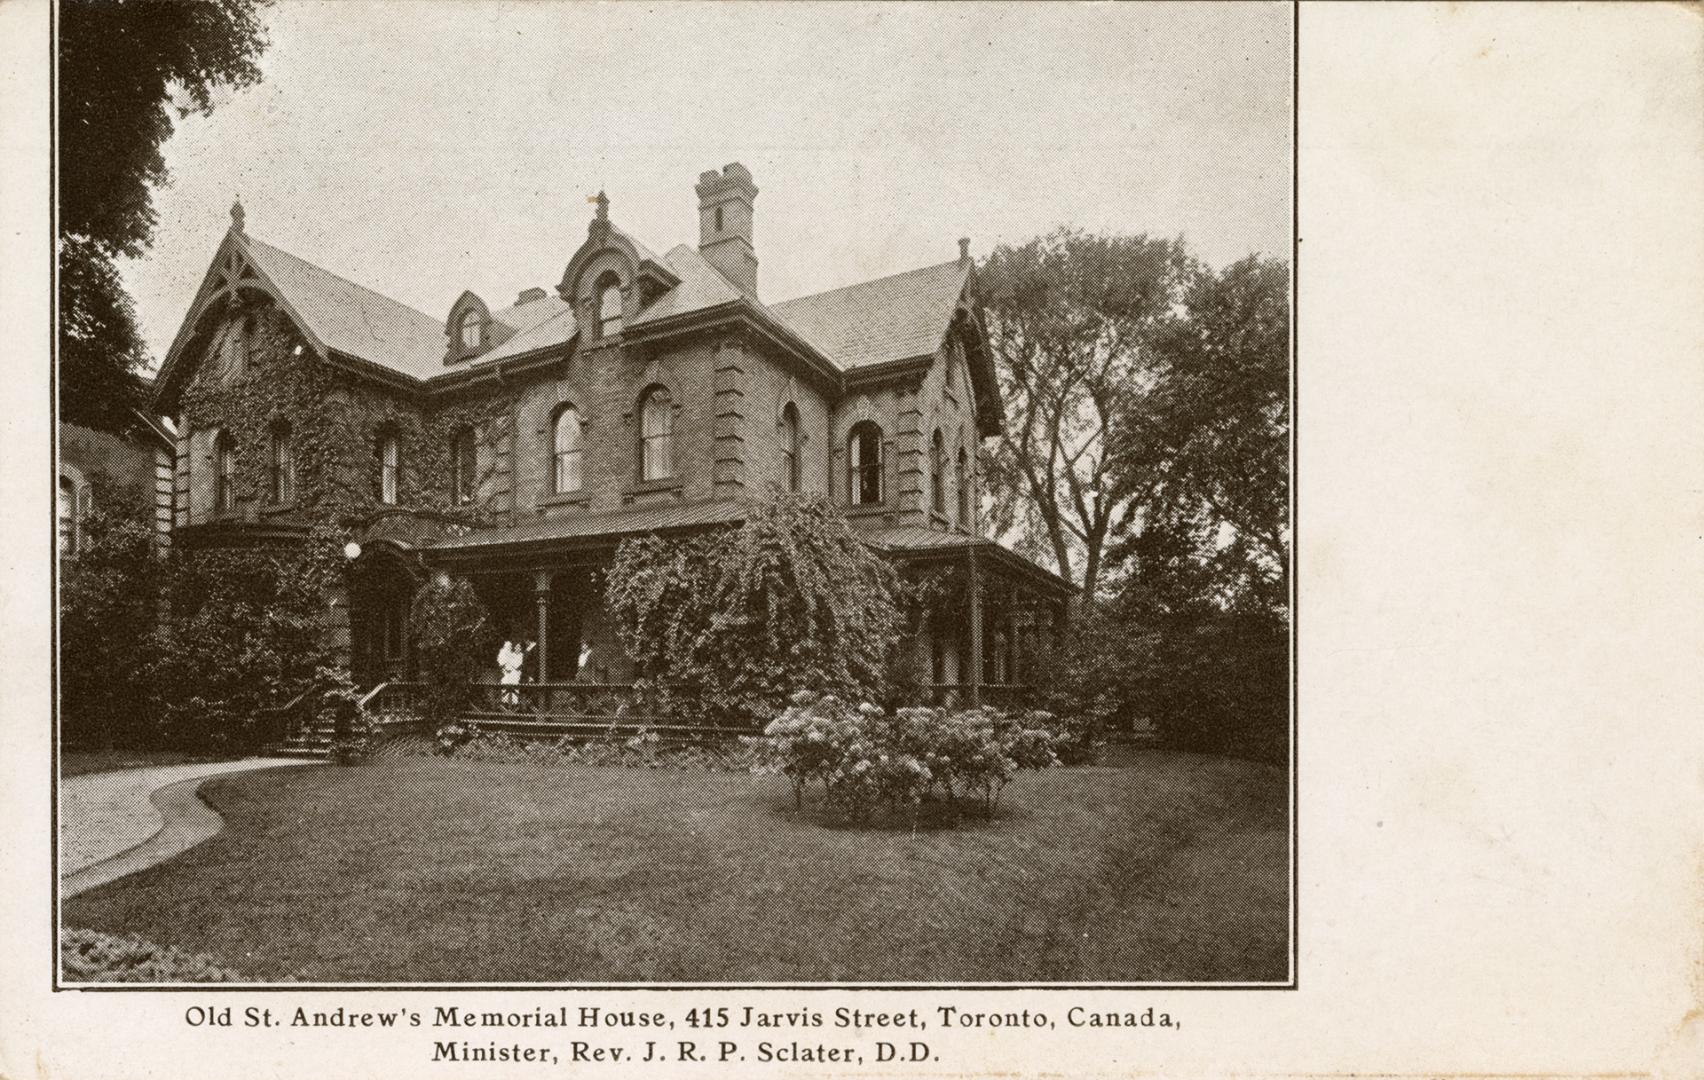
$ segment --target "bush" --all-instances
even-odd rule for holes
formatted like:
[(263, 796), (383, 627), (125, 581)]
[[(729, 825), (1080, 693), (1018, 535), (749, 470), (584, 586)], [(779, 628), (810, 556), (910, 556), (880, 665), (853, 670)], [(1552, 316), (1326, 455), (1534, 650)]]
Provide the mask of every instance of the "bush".
[(190, 954), (171, 947), (163, 947), (134, 936), (115, 936), (88, 930), (66, 929), (60, 932), (60, 957), (63, 976), (68, 982), (222, 982), (241, 981), (244, 977), (205, 954)]
[(793, 697), (791, 706), (765, 728), (772, 767), (792, 781), (796, 807), (802, 808), (809, 787), (821, 783), (826, 803), (854, 822), (865, 822), (880, 808), (914, 810), (925, 798), (938, 797), (958, 807), (968, 800), (989, 816), (996, 811), (1001, 792), (1020, 770), (1037, 770), (1057, 765), (1059, 736), (1050, 728), (1055, 718), (1038, 711), (1015, 716), (984, 708), (951, 711), (941, 708), (905, 708), (890, 714), (868, 703), (854, 707), (836, 696), (802, 692)]
[(1289, 678), (1287, 625), (1277, 616), (1195, 610), (1173, 615), (1088, 613), (1076, 621), (1058, 647), (1041, 659), (1033, 679), (1042, 706), (1076, 720), (1077, 739), (1061, 748), (1068, 758), (1107, 735), (1128, 731), (1145, 720), (1152, 724), (1162, 743), (1172, 748), (1279, 762), (1288, 756)]
[(895, 579), (892, 569), (856, 536), (836, 509), (820, 499), (778, 494), (772, 501), (752, 507), (743, 525), (704, 536), (676, 539), (647, 537), (623, 541), (607, 576), (606, 595), (624, 646), (651, 685), (690, 687), (699, 693), (704, 720), (739, 724), (775, 715), (793, 688), (806, 684), (857, 699), (875, 695), (899, 624), (892, 597)]
[(154, 666), (153, 635), (164, 566), (154, 553), (152, 528), (132, 515), (99, 508), (123, 503), (96, 479), (96, 508), (81, 523), (84, 544), (78, 558), (61, 562), (60, 619), (60, 710), (62, 735), (68, 745), (143, 748), (156, 742), (156, 718), (149, 704), (149, 674)]
[[(423, 682), (420, 707), (425, 720), (442, 731), (453, 726), (469, 704), (474, 686), (489, 665), (486, 658), (497, 650), (496, 632), (488, 611), (469, 582), (463, 579), (438, 578), (421, 590), (413, 601), (410, 618), (417, 669)], [(451, 744), (461, 736), (456, 732), (447, 732)], [(453, 753), (453, 744), (444, 753)]]
[(258, 721), (263, 711), (279, 707), (310, 690), (320, 669), (336, 663), (328, 638), (328, 590), (341, 583), (343, 561), (328, 536), (317, 536), (302, 547), (288, 550), (224, 549), (173, 552), (166, 595), (168, 615), (156, 634), (155, 661), (149, 673), (153, 698), (159, 710), (161, 741), (168, 746), (197, 751), (239, 752), (254, 749), (266, 734)]

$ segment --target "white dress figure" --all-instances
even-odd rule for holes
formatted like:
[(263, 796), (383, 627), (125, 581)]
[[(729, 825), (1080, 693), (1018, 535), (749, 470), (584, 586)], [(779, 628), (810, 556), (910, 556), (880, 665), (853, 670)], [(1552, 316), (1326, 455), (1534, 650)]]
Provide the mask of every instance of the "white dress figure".
[[(506, 686), (518, 685), (521, 681), (525, 650), (513, 641), (506, 640), (500, 649), (497, 658), (498, 665), (501, 670), (500, 683)], [(513, 706), (519, 703), (519, 694), (510, 690), (503, 693), (502, 700), (505, 705)]]
[(584, 642), (581, 647), (577, 664), (576, 677), (578, 679), (589, 674), (590, 670), (588, 666), (592, 653), (592, 648), (589, 642)]

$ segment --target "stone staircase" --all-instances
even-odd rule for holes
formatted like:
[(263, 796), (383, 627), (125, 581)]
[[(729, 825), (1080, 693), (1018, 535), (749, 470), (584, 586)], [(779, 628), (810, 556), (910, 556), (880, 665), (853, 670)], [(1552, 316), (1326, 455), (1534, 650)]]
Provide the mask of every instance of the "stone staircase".
[(333, 725), (316, 723), (296, 727), (281, 743), (273, 744), (267, 751), (277, 756), (322, 759), (330, 757), (330, 747), (336, 733)]

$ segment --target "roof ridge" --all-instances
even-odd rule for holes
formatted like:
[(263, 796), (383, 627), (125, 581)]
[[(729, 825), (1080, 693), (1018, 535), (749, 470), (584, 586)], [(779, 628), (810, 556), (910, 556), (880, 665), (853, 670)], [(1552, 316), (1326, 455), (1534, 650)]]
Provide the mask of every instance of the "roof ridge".
[(394, 305), (431, 322), (436, 326), (441, 326), (443, 321), (413, 306), (295, 254), (277, 246), (244, 233), (243, 239), (246, 243), (258, 245), (275, 253), (294, 260), (317, 271), (365, 293)]
[(774, 302), (770, 306), (778, 306), (821, 297), (854, 289), (875, 285), (910, 275), (938, 269), (950, 265), (956, 266), (961, 265), (960, 260), (952, 259), (937, 263), (931, 264), (835, 287)]

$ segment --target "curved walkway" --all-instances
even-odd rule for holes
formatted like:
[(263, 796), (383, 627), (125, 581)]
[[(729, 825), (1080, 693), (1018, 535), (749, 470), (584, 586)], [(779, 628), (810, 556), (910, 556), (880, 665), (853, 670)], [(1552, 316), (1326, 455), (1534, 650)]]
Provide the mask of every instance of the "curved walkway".
[(257, 758), (238, 761), (162, 766), (97, 773), (63, 779), (59, 785), (61, 898), (68, 897), (162, 862), (216, 834), (224, 820), (195, 794), (200, 784), (211, 776), (274, 767), (322, 764), (315, 759)]

